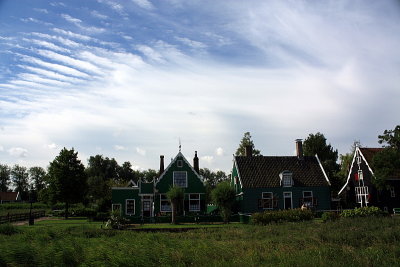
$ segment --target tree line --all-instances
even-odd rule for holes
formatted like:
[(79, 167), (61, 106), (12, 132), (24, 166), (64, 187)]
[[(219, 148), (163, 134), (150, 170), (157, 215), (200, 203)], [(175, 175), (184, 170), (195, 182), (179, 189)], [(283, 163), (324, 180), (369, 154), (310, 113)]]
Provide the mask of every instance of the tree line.
[[(4, 164), (0, 164), (0, 192), (10, 191), (13, 186), (13, 191), (19, 192), (23, 201), (27, 201), (32, 200), (52, 204), (59, 202), (66, 203), (66, 209), (68, 209), (68, 205), (74, 203), (82, 203), (93, 207), (100, 211), (107, 211), (111, 206), (111, 188), (115, 186), (126, 186), (132, 179), (136, 184), (140, 180), (144, 182), (149, 182), (158, 177), (158, 171), (153, 169), (141, 170), (134, 170), (131, 163), (128, 160), (121, 165), (113, 158), (109, 158), (102, 155), (91, 156), (88, 160), (86, 168), (78, 158), (78, 153), (73, 148), (69, 149), (63, 148), (58, 155), (48, 166), (47, 170), (41, 167), (35, 167), (27, 168), (17, 164), (11, 167)], [(217, 184), (229, 178), (224, 171), (213, 171), (203, 167), (200, 172), (209, 193), (214, 189)]]

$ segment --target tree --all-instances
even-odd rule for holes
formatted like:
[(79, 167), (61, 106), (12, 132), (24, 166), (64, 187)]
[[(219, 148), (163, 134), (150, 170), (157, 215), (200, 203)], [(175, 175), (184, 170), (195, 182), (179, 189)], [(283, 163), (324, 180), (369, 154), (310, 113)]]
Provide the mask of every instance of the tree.
[(171, 187), (169, 191), (167, 193), (167, 197), (172, 206), (172, 224), (176, 224), (176, 216), (179, 210), (179, 208), (184, 198), (184, 189), (180, 187), (174, 186), (175, 187)]
[(386, 186), (386, 179), (389, 178), (399, 172), (400, 168), (400, 125), (397, 125), (394, 130), (385, 130), (383, 135), (378, 135), (378, 142), (383, 145), (384, 149), (375, 154), (372, 160), (372, 165), (374, 170), (375, 178), (377, 178), (372, 180), (378, 189), (384, 189)]
[(229, 179), (225, 172), (221, 171), (214, 172), (207, 168), (201, 168), (199, 172), (202, 177), (205, 184), (206, 190), (206, 201), (207, 203), (211, 202), (211, 193), (212, 191), (216, 186), (218, 184)]
[(11, 177), (11, 172), (10, 167), (4, 164), (0, 164), (0, 192), (6, 192), (9, 188)]
[(28, 172), (32, 183), (32, 189), (38, 192), (44, 189), (45, 187), (45, 181), (46, 171), (41, 167), (31, 167)]
[(132, 169), (132, 165), (128, 160), (126, 163), (125, 161), (119, 169), (118, 172), (120, 180), (127, 182), (128, 182), (131, 180), (137, 182), (137, 179), (135, 180), (136, 177), (135, 176), (134, 170)]
[(255, 148), (250, 132), (245, 132), (243, 137), (235, 154), (237, 156), (245, 156), (246, 146), (251, 146), (252, 148), (252, 152), (254, 156), (261, 156), (260, 150), (255, 149)]
[(303, 151), (305, 156), (314, 156), (317, 154), (320, 161), (331, 183), (331, 188), (334, 193), (338, 192), (343, 183), (342, 179), (338, 175), (340, 167), (337, 162), (338, 158), (338, 151), (333, 148), (331, 144), (327, 144), (327, 140), (323, 134), (319, 132), (315, 134), (311, 134), (304, 140), (303, 145)]
[(228, 223), (232, 210), (233, 204), (234, 206), (236, 194), (235, 191), (230, 185), (228, 181), (224, 181), (226, 182), (219, 183), (216, 187), (212, 192), (212, 199), (214, 203), (219, 209), (222, 217), (224, 221), (224, 223)]
[(53, 202), (60, 201), (65, 203), (65, 218), (68, 219), (68, 210), (69, 204), (76, 203), (83, 201), (87, 187), (86, 175), (84, 166), (78, 158), (78, 152), (75, 152), (73, 148), (69, 150), (64, 147), (56, 158), (51, 162), (48, 170), (49, 186), (49, 195)]
[(16, 163), (11, 170), (11, 176), (13, 184), (15, 187), (15, 191), (20, 192), (22, 200), (27, 200), (28, 198), (29, 184), (28, 180), (29, 176), (27, 170), (27, 168), (17, 164)]
[(152, 169), (147, 169), (149, 170), (139, 171), (134, 171), (134, 174), (136, 178), (137, 176), (137, 180), (142, 180), (144, 182), (151, 182), (155, 179), (154, 178), (158, 177), (158, 172), (156, 170)]

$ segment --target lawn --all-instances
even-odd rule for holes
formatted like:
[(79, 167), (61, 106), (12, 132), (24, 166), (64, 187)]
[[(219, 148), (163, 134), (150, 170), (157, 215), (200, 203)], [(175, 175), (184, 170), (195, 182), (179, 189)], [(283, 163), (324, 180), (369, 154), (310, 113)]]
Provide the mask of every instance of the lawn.
[[(182, 233), (146, 233), (130, 231), (106, 230), (101, 229), (101, 223), (73, 219), (36, 222), (34, 226), (18, 226), (13, 228), (18, 232), (7, 236), (0, 226), (0, 266), (156, 266), (269, 266), (273, 265), (282, 266), (398, 266), (400, 262), (400, 218), (357, 218), (325, 223), (317, 222), (286, 223), (261, 226), (236, 224), (222, 225), (195, 225), (200, 228)], [(167, 223), (157, 226), (168, 227)]]

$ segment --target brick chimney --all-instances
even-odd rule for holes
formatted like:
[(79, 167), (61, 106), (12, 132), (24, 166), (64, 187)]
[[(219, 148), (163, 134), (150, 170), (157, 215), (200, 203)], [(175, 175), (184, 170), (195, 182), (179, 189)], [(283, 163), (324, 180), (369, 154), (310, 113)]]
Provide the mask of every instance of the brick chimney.
[(193, 159), (193, 167), (195, 171), (199, 174), (199, 159), (197, 155), (197, 151), (195, 151), (195, 155)]
[(245, 148), (245, 156), (250, 157), (252, 156), (252, 145), (246, 145)]
[(296, 146), (296, 155), (298, 158), (299, 159), (303, 159), (304, 157), (303, 152), (302, 139), (297, 139), (295, 140)]
[(160, 168), (159, 175), (161, 175), (164, 171), (164, 155), (160, 155)]

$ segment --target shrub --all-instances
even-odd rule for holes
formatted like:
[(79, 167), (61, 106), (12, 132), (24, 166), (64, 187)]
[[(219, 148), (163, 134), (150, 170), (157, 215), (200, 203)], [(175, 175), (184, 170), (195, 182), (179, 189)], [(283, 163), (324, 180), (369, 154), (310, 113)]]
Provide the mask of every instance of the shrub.
[(119, 210), (116, 210), (112, 212), (112, 213), (109, 220), (107, 221), (106, 226), (108, 228), (116, 229), (120, 229), (124, 228), (125, 224), (127, 224), (129, 221), (121, 216)]
[(381, 210), (377, 207), (370, 206), (372, 207), (366, 207), (356, 208), (353, 210), (345, 210), (339, 215), (344, 218), (364, 217), (378, 217), (388, 215), (388, 213)]
[(14, 226), (10, 224), (4, 224), (0, 225), (0, 234), (7, 235), (12, 235), (20, 232), (19, 229), (18, 229)]
[(325, 222), (330, 221), (334, 221), (340, 218), (340, 214), (336, 212), (324, 212), (321, 217), (324, 223)]
[(312, 220), (313, 218), (313, 214), (311, 210), (291, 209), (290, 210), (268, 211), (267, 211), (260, 213), (254, 213), (252, 216), (252, 221), (254, 224), (265, 225), (274, 222), (276, 223), (281, 222), (294, 222)]

